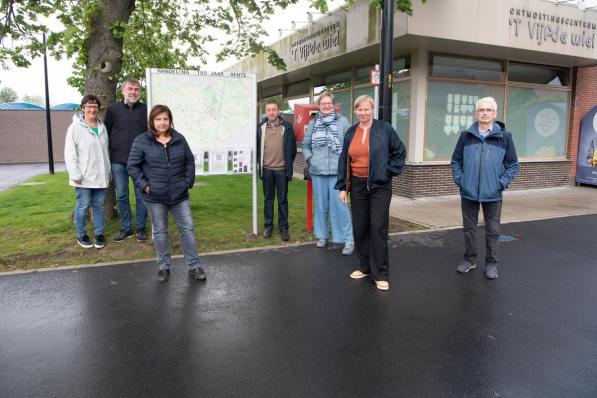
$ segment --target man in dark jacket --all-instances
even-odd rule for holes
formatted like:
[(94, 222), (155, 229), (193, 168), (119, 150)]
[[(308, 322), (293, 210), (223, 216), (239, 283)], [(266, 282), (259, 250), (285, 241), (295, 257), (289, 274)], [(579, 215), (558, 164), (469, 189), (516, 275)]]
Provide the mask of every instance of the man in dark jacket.
[(266, 113), (267, 117), (262, 120), (257, 127), (257, 158), (260, 176), (263, 184), (264, 198), (264, 237), (269, 239), (272, 235), (273, 225), (273, 207), (275, 195), (277, 195), (278, 207), (278, 223), (281, 239), (285, 241), (289, 241), (288, 206), (287, 194), (288, 190), (288, 182), (292, 179), (293, 165), (297, 150), (293, 127), (279, 116), (279, 104), (275, 101), (267, 101), (266, 106)]
[[(129, 199), (129, 175), (127, 171), (127, 162), (133, 141), (138, 135), (148, 130), (147, 125), (147, 106), (139, 100), (141, 92), (141, 83), (136, 79), (130, 78), (124, 81), (122, 90), (123, 100), (115, 103), (107, 109), (104, 122), (108, 131), (110, 152), (110, 158), (118, 208), (121, 222), (119, 234), (113, 238), (114, 242), (121, 242), (133, 235), (132, 222), (132, 214)], [(137, 241), (142, 242), (147, 241), (146, 225), (147, 211), (137, 188), (135, 186)]]
[(506, 131), (503, 123), (495, 122), (497, 115), (497, 103), (493, 97), (485, 97), (477, 101), (476, 108), (477, 121), (461, 134), (453, 154), (451, 162), (453, 180), (460, 188), (465, 244), (464, 261), (458, 265), (457, 272), (466, 273), (476, 268), (476, 230), (478, 219), (479, 207), (483, 207), (486, 240), (485, 275), (488, 279), (498, 279), (497, 252), (500, 233), (500, 224), (502, 201), (502, 191), (507, 188), (519, 171), (519, 164), (511, 133)]

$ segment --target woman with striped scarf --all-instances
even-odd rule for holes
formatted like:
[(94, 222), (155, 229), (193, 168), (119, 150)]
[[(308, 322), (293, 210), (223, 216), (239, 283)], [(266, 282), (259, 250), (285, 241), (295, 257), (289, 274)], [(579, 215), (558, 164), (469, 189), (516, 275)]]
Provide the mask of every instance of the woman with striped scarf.
[(354, 251), (354, 241), (352, 233), (352, 224), (347, 204), (340, 201), (338, 191), (333, 189), (336, 182), (338, 161), (343, 145), (344, 135), (350, 124), (346, 117), (334, 111), (334, 95), (328, 92), (323, 92), (318, 99), (319, 112), (309, 124), (303, 140), (302, 149), (303, 156), (310, 166), (310, 173), (312, 178), (315, 202), (315, 223), (314, 234), (317, 239), (317, 247), (324, 248), (330, 238), (329, 227), (331, 223), (331, 238), (334, 243), (344, 243), (342, 255), (351, 255)]

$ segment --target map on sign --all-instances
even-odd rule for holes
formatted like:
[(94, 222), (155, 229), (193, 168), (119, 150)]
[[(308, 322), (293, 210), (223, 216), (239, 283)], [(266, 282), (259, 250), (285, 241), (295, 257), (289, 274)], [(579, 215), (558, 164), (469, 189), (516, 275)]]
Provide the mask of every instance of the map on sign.
[(253, 173), (251, 157), (255, 152), (256, 106), (256, 80), (254, 74), (161, 69), (147, 69), (148, 107), (158, 104), (168, 105), (173, 114), (174, 129), (185, 136), (195, 157), (197, 174)]

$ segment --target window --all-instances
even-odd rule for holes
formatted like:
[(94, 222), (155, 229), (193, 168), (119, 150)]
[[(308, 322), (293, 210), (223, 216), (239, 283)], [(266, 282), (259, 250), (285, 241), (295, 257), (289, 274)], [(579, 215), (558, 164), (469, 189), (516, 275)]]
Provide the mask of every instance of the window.
[(430, 54), (429, 77), (439, 77), (465, 80), (486, 81), (505, 81), (504, 62), (496, 60), (467, 58), (447, 55)]
[(409, 80), (400, 82), (394, 84), (392, 88), (392, 123), (404, 145), (408, 148), (409, 127), (410, 107), (410, 87), (411, 85)]
[[(411, 60), (410, 55), (406, 55), (406, 56), (398, 58), (393, 61), (393, 76), (394, 80), (410, 76), (411, 64)], [(370, 84), (370, 70), (374, 69), (374, 65), (360, 68), (356, 69), (356, 78), (355, 85)]]
[(569, 84), (567, 70), (560, 68), (556, 68), (534, 65), (510, 63), (508, 67), (508, 81), (536, 84), (543, 84), (553, 86), (566, 86)]
[(336, 105), (340, 107), (340, 113), (346, 117), (350, 122), (352, 119), (352, 99), (351, 92), (349, 89), (348, 91), (336, 92), (334, 95)]
[(356, 69), (356, 79), (355, 84), (358, 85), (365, 84), (369, 84), (370, 82), (370, 72), (373, 68), (374, 70), (374, 65), (370, 66)]
[(503, 108), (504, 86), (498, 85), (436, 81), (429, 81), (428, 88), (426, 133), (425, 138), (424, 160), (450, 160), (460, 132), (469, 127), (475, 120), (475, 107), (477, 99), (491, 95), (496, 101), (498, 105), (497, 120), (503, 120)]
[(282, 110), (286, 112), (287, 111), (294, 111), (294, 105), (297, 104), (309, 104), (310, 102), (310, 97), (306, 96), (306, 97), (289, 98), (285, 98), (284, 101), (282, 105)]
[(508, 106), (506, 121), (507, 129), (512, 132), (517, 153), (519, 157), (544, 157), (565, 156), (568, 125), (569, 93), (565, 91), (539, 88), (515, 87), (509, 87), (507, 96)]
[(323, 91), (333, 91), (345, 88), (350, 88), (352, 81), (352, 71), (344, 71), (346, 72), (337, 73), (335, 74), (317, 78), (314, 81), (314, 93), (317, 94), (321, 93)]
[(308, 80), (304, 80), (299, 82), (290, 84), (287, 87), (286, 97), (293, 97), (301, 95), (309, 95), (310, 93), (310, 81)]

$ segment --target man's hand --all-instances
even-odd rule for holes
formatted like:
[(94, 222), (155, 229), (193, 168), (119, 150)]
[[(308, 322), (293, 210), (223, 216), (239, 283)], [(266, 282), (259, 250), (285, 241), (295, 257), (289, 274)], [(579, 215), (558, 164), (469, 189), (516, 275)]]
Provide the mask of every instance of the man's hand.
[(340, 191), (339, 194), (340, 199), (342, 203), (347, 203), (347, 195), (346, 191)]
[(151, 187), (147, 186), (142, 190), (147, 194), (149, 194), (150, 190), (150, 188)]

